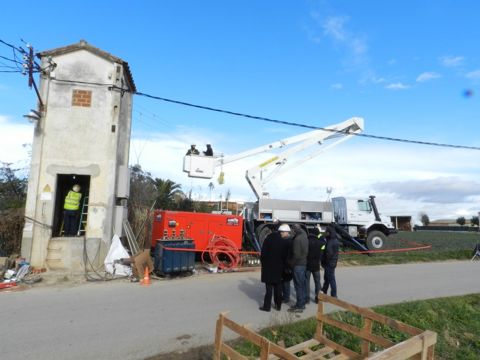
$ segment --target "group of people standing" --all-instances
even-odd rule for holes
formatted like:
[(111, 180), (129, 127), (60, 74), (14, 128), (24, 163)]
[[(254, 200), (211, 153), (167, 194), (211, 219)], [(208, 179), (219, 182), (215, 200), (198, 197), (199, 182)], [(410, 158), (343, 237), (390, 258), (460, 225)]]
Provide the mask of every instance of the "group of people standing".
[[(265, 283), (266, 289), (263, 306), (259, 309), (263, 311), (270, 311), (273, 297), (275, 309), (280, 311), (282, 303), (290, 303), (291, 280), (293, 280), (296, 296), (295, 304), (287, 310), (294, 312), (302, 312), (310, 301), (310, 277), (313, 276), (314, 282), (314, 301), (318, 304), (318, 295), (321, 290), (325, 295), (330, 287), (331, 296), (337, 297), (337, 290), (335, 276), (335, 270), (338, 259), (338, 251), (339, 245), (335, 228), (331, 225), (327, 226), (325, 232), (318, 226), (318, 234), (307, 235), (306, 231), (298, 224), (293, 224), (290, 228), (289, 224), (281, 224), (276, 231), (268, 235), (263, 243), (261, 251), (261, 281)], [(324, 280), (323, 287), (321, 286), (320, 265), (324, 268)]]

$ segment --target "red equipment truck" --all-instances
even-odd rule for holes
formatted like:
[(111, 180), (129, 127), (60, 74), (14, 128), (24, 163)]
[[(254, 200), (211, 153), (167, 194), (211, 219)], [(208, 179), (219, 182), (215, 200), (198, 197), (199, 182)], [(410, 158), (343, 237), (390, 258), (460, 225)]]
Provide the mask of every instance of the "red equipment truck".
[(200, 251), (206, 250), (209, 244), (215, 236), (220, 236), (228, 238), (235, 246), (239, 251), (242, 246), (243, 220), (242, 216), (234, 215), (204, 213), (161, 210), (156, 210), (154, 214), (151, 245), (154, 250), (157, 240), (166, 239), (193, 239), (195, 246), (195, 250)]

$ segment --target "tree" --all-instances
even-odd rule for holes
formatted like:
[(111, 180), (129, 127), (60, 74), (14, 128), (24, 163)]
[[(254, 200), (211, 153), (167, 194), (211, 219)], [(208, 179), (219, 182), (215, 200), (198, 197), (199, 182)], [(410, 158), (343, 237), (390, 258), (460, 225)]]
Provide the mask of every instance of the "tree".
[(186, 195), (182, 192), (177, 192), (174, 196), (174, 202), (172, 208), (172, 209), (184, 211), (194, 211), (194, 202), (192, 199), (192, 190), (188, 191), (188, 196)]
[(13, 169), (10, 163), (1, 162), (0, 173), (0, 211), (11, 209), (16, 209), (24, 207), (26, 199), (27, 187), (28, 182), (26, 178), (19, 178), (16, 174), (20, 169)]
[(214, 186), (213, 182), (211, 182), (208, 184), (209, 192), (209, 199), (211, 202), (212, 192), (213, 190), (215, 186)]
[(461, 216), (460, 218), (459, 216), (456, 220), (457, 224), (459, 224), (461, 226), (465, 225), (466, 221), (465, 217)]
[(24, 225), (24, 211), (27, 189), (27, 179), (19, 177), (16, 174), (20, 169), (13, 169), (10, 163), (1, 162), (0, 173), (0, 256), (12, 254), (17, 254), (20, 252), (22, 233)]
[(130, 194), (129, 201), (133, 204), (137, 206), (142, 206), (151, 207), (152, 204), (156, 197), (156, 191), (155, 182), (150, 173), (143, 171), (140, 165), (137, 164), (130, 167), (131, 172), (130, 177)]
[(179, 200), (187, 198), (181, 189), (181, 185), (176, 183), (169, 179), (165, 180), (158, 178), (155, 179), (156, 197), (156, 203), (155, 208), (160, 209), (175, 209), (177, 208), (176, 204), (178, 204)]
[(419, 214), (419, 218), (421, 222), (423, 225), (424, 226), (428, 226), (430, 222), (429, 216), (424, 212), (422, 212)]
[(228, 189), (225, 195), (226, 209), (228, 212), (228, 203), (230, 199), (231, 193), (230, 189)]
[(479, 217), (477, 216), (472, 216), (471, 221), (470, 219), (471, 226), (479, 226)]

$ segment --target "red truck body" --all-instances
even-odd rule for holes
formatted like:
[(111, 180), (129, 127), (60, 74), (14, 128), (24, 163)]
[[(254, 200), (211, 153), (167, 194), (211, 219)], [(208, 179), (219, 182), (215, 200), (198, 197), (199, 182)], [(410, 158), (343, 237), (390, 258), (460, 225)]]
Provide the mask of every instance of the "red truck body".
[(226, 237), (232, 241), (239, 250), (242, 246), (243, 218), (240, 216), (234, 215), (188, 212), (164, 210), (155, 210), (153, 222), (151, 247), (155, 248), (157, 240), (168, 238), (173, 239), (178, 238), (193, 239), (195, 246), (195, 250), (205, 250), (211, 240), (215, 235)]

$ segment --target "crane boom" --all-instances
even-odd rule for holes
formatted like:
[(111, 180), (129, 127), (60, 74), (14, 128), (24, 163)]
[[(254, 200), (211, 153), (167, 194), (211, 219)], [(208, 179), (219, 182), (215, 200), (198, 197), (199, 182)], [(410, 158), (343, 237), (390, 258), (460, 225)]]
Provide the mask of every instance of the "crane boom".
[[(216, 167), (248, 157), (280, 148), (286, 148), (285, 150), (263, 162), (250, 168), (246, 172), (246, 178), (257, 198), (268, 198), (268, 194), (264, 190), (265, 183), (271, 180), (275, 177), (317, 156), (321, 153), (347, 140), (353, 136), (363, 131), (365, 121), (361, 118), (353, 117), (341, 123), (318, 129), (290, 137), (248, 150), (235, 155), (218, 157), (214, 156), (188, 155), (184, 156), (184, 171), (187, 172), (189, 177), (206, 178), (212, 178)], [(292, 156), (300, 152), (305, 151), (312, 147), (316, 147), (314, 151), (290, 163), (289, 160)], [(273, 167), (273, 169), (268, 176), (264, 177), (262, 173)]]

